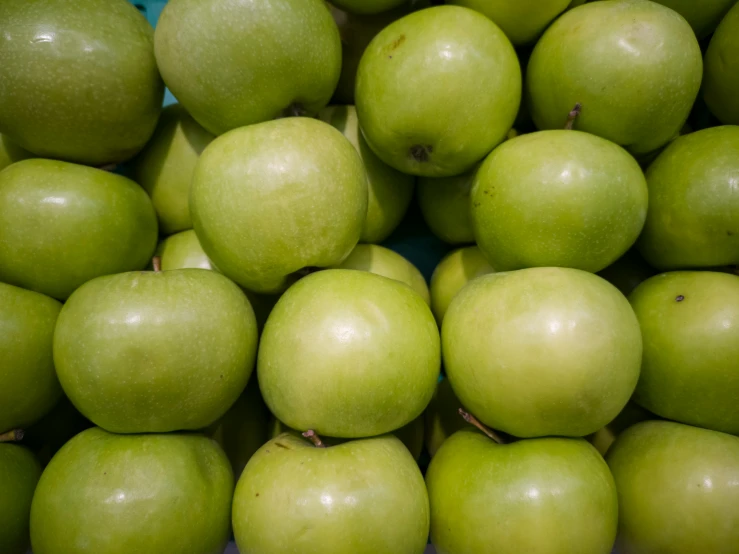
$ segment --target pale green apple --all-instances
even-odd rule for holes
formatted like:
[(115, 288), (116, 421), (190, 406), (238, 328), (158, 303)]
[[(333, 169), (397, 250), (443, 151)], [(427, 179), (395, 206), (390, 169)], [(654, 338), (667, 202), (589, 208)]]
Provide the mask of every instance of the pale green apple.
[(610, 554), (616, 533), (618, 510), (616, 488), (607, 466), (595, 448), (582, 439), (560, 438), (544, 438), (521, 441), (505, 445), (498, 444), (474, 428), (459, 430), (445, 441), (432, 460), (426, 475), (431, 513), (431, 541), (440, 554), (528, 553), (547, 554)]
[(422, 413), (433, 394), (440, 367), (439, 333), (430, 308), (416, 292), (403, 283), (364, 271), (332, 269), (311, 274), (294, 284), (278, 301), (265, 326), (258, 353), (257, 372), (262, 395), (273, 414), (290, 427), (303, 431), (309, 429), (332, 437), (355, 438), (383, 434), (408, 424)]
[(127, 0), (44, 0), (27, 2), (0, 2), (0, 52), (4, 53), (0, 67), (0, 131), (20, 146), (38, 156), (98, 166), (128, 160), (141, 149), (154, 131), (161, 109), (164, 91), (154, 55), (154, 32), (144, 16)]
[(375, 36), (362, 57), (357, 74), (356, 103), (360, 126), (369, 145), (382, 160), (404, 173), (435, 177), (453, 176), (467, 171), (503, 140), (513, 123), (520, 104), (521, 88), (521, 70), (513, 47), (500, 29), (482, 14), (459, 6), (437, 6), (412, 13), (391, 24)]
[(30, 545), (29, 524), (32, 498), (41, 473), (41, 467), (32, 453), (24, 447), (8, 443), (0, 443), (0, 506), (0, 551), (4, 554), (26, 554)]
[(457, 431), (468, 425), (460, 415), (459, 410), (462, 406), (453, 391), (449, 379), (443, 378), (439, 383), (432, 399), (424, 412), (425, 428), (424, 442), (430, 457), (434, 456), (444, 442)]
[(237, 129), (218, 138), (206, 148), (197, 164), (191, 191), (191, 211), (195, 230), (206, 254), (224, 274), (247, 289), (263, 293), (281, 292), (308, 268), (333, 266), (346, 258), (358, 242), (367, 212), (368, 194), (367, 176), (360, 156), (350, 142), (337, 130), (324, 122), (307, 118), (287, 118)]
[(617, 438), (621, 433), (633, 425), (640, 422), (648, 420), (658, 419), (655, 415), (635, 403), (630, 401), (616, 418), (605, 426), (586, 438), (604, 457)]
[(610, 283), (588, 272), (566, 268), (533, 268), (523, 270), (485, 275), (470, 282), (452, 301), (442, 324), (442, 343), (444, 366), (454, 391), (464, 406), (485, 424), (518, 437), (533, 437), (551, 435), (584, 436), (596, 431), (614, 419), (630, 399), (638, 380), (642, 353), (642, 339), (637, 319), (626, 298)]
[(324, 0), (272, 0), (268, 2), (244, 2), (240, 0), (170, 0), (162, 12), (155, 32), (155, 50), (158, 67), (169, 89), (194, 119), (209, 131), (217, 135), (236, 128), (273, 119), (282, 115), (313, 115), (328, 103), (336, 86), (341, 70), (341, 45), (339, 33)]
[(418, 202), (424, 219), (431, 230), (439, 239), (451, 244), (459, 244), (474, 243), (474, 237), (470, 215), (470, 191), (475, 174), (474, 170), (456, 176), (441, 178), (419, 178), (417, 189)]
[(306, 554), (375, 554), (379, 552), (403, 554), (423, 554), (429, 532), (429, 512), (428, 497), (421, 472), (410, 453), (396, 437), (389, 435), (345, 442), (335, 446), (317, 448), (304, 439), (290, 434), (283, 434), (264, 445), (250, 460), (237, 484), (233, 505), (233, 527), (237, 545), (241, 554), (283, 554), (288, 551)]
[(34, 554), (62, 554), (73, 553), (118, 554), (126, 553), (167, 554), (175, 553), (222, 554), (228, 541), (230, 530), (229, 514), (234, 480), (228, 460), (216, 442), (203, 436), (185, 434), (115, 435), (98, 428), (92, 428), (81, 433), (68, 442), (50, 462), (40, 479), (31, 508), (31, 540)]
[(663, 417), (689, 424), (739, 435), (739, 372), (736, 367), (739, 356), (739, 276), (726, 273), (685, 271), (666, 273), (650, 278), (634, 290), (629, 299), (641, 325), (644, 346), (641, 376), (633, 398), (638, 404)]
[(39, 159), (30, 159), (15, 163), (0, 173), (0, 280), (64, 300), (79, 286), (95, 277), (144, 268), (150, 259), (157, 242), (157, 223), (155, 211), (146, 193), (134, 182), (124, 177), (105, 171), (65, 162)]
[(32, 154), (18, 146), (11, 141), (4, 135), (0, 134), (0, 170), (15, 162), (32, 157)]
[(699, 39), (705, 38), (713, 32), (726, 14), (736, 2), (738, 0), (701, 0), (699, 3), (694, 0), (653, 0), (658, 3), (673, 9), (685, 18), (691, 26)]
[(647, 421), (631, 427), (621, 435), (610, 449), (606, 458), (618, 490), (619, 526), (615, 552), (626, 554), (653, 554), (658, 552), (673, 554), (735, 554), (739, 540), (739, 438), (726, 434), (665, 421)]
[(319, 115), (321, 119), (338, 129), (354, 146), (362, 159), (367, 174), (369, 191), (367, 213), (360, 237), (360, 242), (371, 243), (379, 243), (386, 239), (399, 224), (406, 212), (413, 196), (415, 178), (397, 171), (380, 160), (370, 149), (360, 131), (355, 106), (330, 106), (321, 111)]
[(485, 15), (498, 25), (515, 46), (524, 45), (534, 42), (553, 20), (569, 6), (571, 0), (520, 0), (516, 1), (504, 0), (450, 0), (449, 3), (473, 9)]
[(80, 412), (100, 427), (115, 433), (140, 433), (203, 429), (225, 414), (244, 389), (253, 368), (257, 345), (257, 328), (254, 313), (246, 297), (236, 285), (216, 272), (199, 269), (183, 269), (160, 272), (133, 272), (98, 278), (87, 283), (75, 292), (61, 309), (54, 336), (54, 360), (58, 376), (64, 391)]
[(361, 15), (369, 15), (376, 14), (397, 8), (403, 5), (408, 0), (332, 0), (332, 3), (341, 9), (354, 14)]
[(719, 120), (725, 124), (739, 125), (739, 96), (735, 93), (739, 88), (739, 4), (735, 4), (721, 22), (713, 36), (706, 52), (702, 94), (704, 99), (710, 110)]
[(430, 296), (429, 289), (423, 276), (415, 266), (401, 255), (387, 248), (378, 245), (364, 244), (359, 244), (343, 262), (334, 267), (340, 269), (350, 269), (366, 271), (405, 283), (420, 295), (426, 302), (430, 304)]
[(149, 194), (157, 214), (161, 233), (168, 235), (192, 228), (189, 206), (189, 192), (196, 164), (202, 151), (215, 137), (198, 124), (179, 104), (173, 104), (163, 110), (156, 131), (149, 142), (133, 163), (133, 177)]
[(600, 276), (615, 286), (626, 296), (627, 296), (643, 281), (655, 275), (658, 272), (648, 264), (634, 247), (620, 258), (612, 264), (597, 273)]
[(647, 213), (648, 196), (646, 180), (637, 162), (622, 147), (593, 135), (577, 131), (553, 130), (523, 135), (506, 142), (490, 154), (476, 174), (471, 193), (471, 220), (478, 247), (496, 270), (502, 271), (532, 267), (569, 267), (595, 272), (603, 269), (618, 259), (633, 245), (642, 229)]
[(646, 154), (659, 148), (678, 135), (689, 114), (700, 88), (702, 72), (701, 51), (694, 32), (684, 18), (672, 10), (648, 0), (593, 1), (569, 11), (553, 23), (538, 42), (528, 63), (526, 91), (532, 117), (539, 130), (563, 128), (570, 112), (578, 102), (582, 106), (581, 112), (574, 125), (576, 129), (603, 137), (623, 146), (635, 154)]
[(472, 280), (483, 275), (494, 272), (493, 268), (488, 262), (477, 246), (472, 246), (458, 249), (445, 256), (433, 272), (430, 285), (431, 308), (440, 327), (449, 305), (458, 292)]
[(739, 263), (739, 126), (724, 126), (709, 128), (682, 136), (671, 143), (648, 168), (649, 207), (645, 227), (638, 244), (639, 250), (648, 262), (656, 268), (666, 270), (685, 268), (714, 267)]

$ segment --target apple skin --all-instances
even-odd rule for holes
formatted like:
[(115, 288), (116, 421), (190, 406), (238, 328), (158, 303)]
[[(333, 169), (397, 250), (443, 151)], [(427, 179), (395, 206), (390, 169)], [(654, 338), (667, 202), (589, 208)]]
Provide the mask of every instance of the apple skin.
[(366, 271), (402, 282), (409, 286), (421, 296), (427, 304), (430, 304), (430, 296), (429, 289), (423, 276), (415, 266), (401, 255), (387, 248), (378, 245), (364, 244), (359, 244), (345, 260), (334, 268), (341, 269), (350, 269)]
[(198, 123), (217, 136), (235, 128), (271, 120), (284, 114), (313, 115), (329, 102), (338, 81), (341, 69), (341, 44), (338, 30), (324, 0), (276, 0), (268, 2), (245, 2), (238, 0), (170, 0), (162, 11), (155, 33), (155, 52), (158, 65), (165, 82), (176, 98)]
[(513, 123), (520, 104), (521, 88), (521, 71), (515, 51), (501, 30), (486, 17), (472, 10), (455, 6), (437, 6), (409, 14), (385, 28), (369, 44), (360, 62), (356, 86), (356, 104), (361, 129), (370, 147), (387, 164), (405, 173), (433, 177), (458, 175), (468, 170), (503, 140)]
[(634, 247), (620, 258), (610, 265), (597, 273), (601, 277), (608, 281), (622, 292), (626, 297), (643, 281), (657, 274), (657, 271), (648, 264)]
[(0, 282), (0, 360), (0, 434), (15, 429), (22, 429), (38, 420), (52, 409), (63, 394), (55, 372), (52, 351), (53, 334), (61, 306), (59, 302), (41, 294), (5, 284)]
[(668, 7), (677, 12), (685, 18), (693, 29), (698, 39), (702, 39), (708, 36), (715, 30), (726, 14), (736, 2), (736, 0), (702, 0), (699, 4), (692, 0), (653, 0), (658, 3)]
[(471, 220), (478, 246), (493, 267), (500, 271), (534, 267), (569, 267), (595, 272), (605, 268), (624, 254), (636, 241), (646, 219), (648, 199), (646, 180), (639, 165), (624, 149), (602, 138), (578, 131), (554, 130), (523, 135), (506, 142), (487, 157), (476, 174), (471, 193)]
[(247, 299), (237, 286), (218, 273), (199, 269), (185, 269), (162, 272), (133, 272), (95, 279), (85, 284), (72, 295), (61, 311), (54, 336), (54, 360), (58, 376), (64, 391), (80, 412), (100, 427), (114, 433), (145, 433), (203, 429), (221, 417), (236, 400), (244, 389), (252, 372), (257, 346), (257, 327), (253, 311)]
[(453, 251), (443, 258), (432, 274), (430, 287), (431, 301), (431, 307), (438, 324), (441, 325), (449, 305), (458, 292), (472, 280), (480, 276), (494, 272), (493, 268), (487, 261), (477, 246), (470, 246)]
[(614, 419), (627, 403), (637, 383), (641, 361), (642, 340), (638, 322), (626, 298), (608, 282), (590, 273), (569, 268), (535, 268), (485, 275), (470, 282), (452, 301), (442, 324), (442, 345), (444, 366), (455, 393), (465, 407), (485, 424), (517, 437), (559, 436), (584, 436), (596, 431)]
[(408, 0), (333, 0), (333, 3), (339, 8), (353, 14), (362, 15), (369, 15), (376, 14), (397, 8), (404, 4)]
[(191, 212), (196, 233), (206, 254), (224, 274), (245, 288), (260, 293), (280, 293), (296, 280), (296, 273), (308, 267), (327, 267), (339, 263), (348, 256), (359, 240), (368, 206), (368, 183), (362, 160), (352, 145), (338, 130), (323, 122), (307, 118), (287, 118), (237, 129), (216, 139), (203, 153), (196, 167), (191, 190)]
[(736, 94), (739, 84), (739, 5), (734, 5), (718, 26), (706, 51), (702, 95), (709, 109), (722, 123), (727, 124), (739, 125), (739, 99)]
[(426, 546), (429, 527), (428, 497), (421, 472), (405, 446), (395, 436), (387, 435), (352, 441), (325, 448), (317, 448), (302, 438), (286, 433), (265, 444), (248, 463), (237, 485), (233, 505), (233, 527), (237, 545), (241, 554), (281, 554), (287, 552), (299, 552), (303, 554), (374, 554), (378, 552), (405, 554), (422, 554)]
[(463, 407), (455, 395), (448, 378), (444, 378), (438, 383), (436, 391), (424, 414), (425, 430), (424, 443), (430, 456), (434, 456), (444, 442), (457, 431), (468, 426), (457, 410)]
[(657, 149), (678, 135), (689, 114), (700, 88), (702, 73), (702, 58), (700, 48), (694, 33), (684, 18), (669, 8), (644, 0), (625, 0), (616, 2), (591, 2), (568, 11), (553, 23), (538, 42), (528, 63), (526, 91), (532, 117), (538, 129), (562, 129), (575, 103), (581, 103), (582, 110), (574, 125), (576, 129), (597, 135), (622, 145), (634, 154), (645, 154)]
[(134, 180), (144, 188), (151, 198), (158, 217), (160, 231), (166, 235), (193, 228), (189, 208), (189, 195), (192, 178), (196, 164), (202, 151), (215, 137), (203, 128), (177, 103), (164, 108), (154, 135), (133, 163)]
[(630, 401), (616, 418), (605, 426), (586, 438), (604, 457), (617, 438), (622, 432), (637, 423), (648, 420), (659, 419), (654, 414), (634, 403)]
[(666, 270), (685, 268), (714, 267), (739, 263), (739, 195), (737, 191), (737, 175), (739, 171), (739, 126), (722, 126), (698, 131), (678, 138), (667, 147), (648, 168), (649, 207), (645, 227), (638, 244), (639, 250), (647, 261), (656, 268)]
[(4, 54), (0, 72), (0, 131), (20, 146), (38, 156), (97, 166), (127, 161), (142, 148), (153, 132), (161, 110), (164, 88), (155, 60), (153, 46), (154, 31), (143, 15), (127, 0), (49, 0), (41, 2), (2, 2), (0, 9), (0, 49)]
[(13, 164), (0, 173), (0, 237), (0, 280), (63, 300), (82, 284), (96, 277), (144, 268), (156, 247), (157, 235), (157, 221), (153, 206), (145, 192), (134, 182), (124, 177), (105, 171), (65, 162), (30, 158)]
[(475, 242), (470, 215), (470, 193), (475, 174), (474, 170), (456, 176), (441, 178), (419, 178), (417, 188), (418, 201), (424, 219), (435, 236), (450, 244), (466, 244)]
[(174, 552), (196, 552), (200, 554), (223, 554), (230, 532), (230, 503), (234, 487), (233, 475), (226, 455), (214, 441), (203, 436), (182, 434), (124, 436), (112, 434), (98, 428), (92, 428), (81, 433), (68, 442), (49, 463), (39, 482), (31, 508), (31, 539), (34, 554), (59, 554), (73, 552), (104, 554), (134, 553), (167, 554)]
[(8, 443), (0, 443), (0, 489), (2, 493), (0, 497), (0, 551), (4, 554), (26, 554), (30, 545), (29, 522), (32, 498), (41, 473), (41, 467), (32, 453), (22, 446)]
[(438, 554), (468, 554), (536, 552), (542, 554), (610, 554), (616, 533), (618, 508), (616, 488), (607, 466), (595, 448), (582, 439), (558, 438), (542, 438), (499, 445), (475, 429), (467, 428), (459, 431), (446, 440), (432, 460), (426, 475), (431, 511), (431, 540)]
[(739, 435), (739, 373), (736, 368), (739, 357), (739, 277), (728, 273), (683, 271), (667, 273), (650, 278), (634, 290), (629, 299), (640, 323), (644, 345), (641, 375), (634, 396), (634, 401), (658, 415), (684, 423)]
[(12, 142), (6, 137), (0, 133), (0, 171), (12, 163), (34, 156), (31, 153), (23, 149)]
[(659, 552), (674, 554), (710, 553), (715, 554), (735, 554), (739, 541), (739, 486), (739, 438), (726, 434), (666, 421), (647, 421), (631, 427), (621, 435), (610, 449), (606, 458), (618, 488), (619, 511), (619, 528), (615, 551), (621, 554), (648, 554)]
[(262, 394), (271, 412), (289, 427), (303, 431), (311, 428), (321, 435), (344, 438), (357, 438), (387, 433), (408, 424), (422, 413), (433, 394), (440, 368), (440, 347), (438, 330), (429, 307), (417, 293), (403, 283), (364, 271), (333, 269), (317, 272), (301, 279), (280, 298), (265, 325), (258, 354), (257, 371)]

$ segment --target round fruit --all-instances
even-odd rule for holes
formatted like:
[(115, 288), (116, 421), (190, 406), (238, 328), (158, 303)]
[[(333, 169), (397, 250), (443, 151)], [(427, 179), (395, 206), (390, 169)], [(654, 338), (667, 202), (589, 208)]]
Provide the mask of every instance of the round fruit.
[(693, 0), (654, 0), (658, 3), (666, 6), (674, 10), (684, 17), (694, 30), (699, 39), (703, 39), (709, 35), (714, 31), (725, 15), (735, 3), (737, 0), (702, 0), (699, 4)]
[(37, 460), (30, 451), (19, 445), (0, 443), (0, 503), (0, 551), (4, 554), (26, 554), (30, 545), (29, 526), (29, 520), (32, 500), (37, 483), (41, 474), (41, 468)]
[(735, 4), (719, 25), (711, 40), (705, 56), (705, 69), (703, 85), (703, 97), (711, 112), (723, 123), (739, 125), (739, 96), (735, 93), (739, 87), (739, 4)]

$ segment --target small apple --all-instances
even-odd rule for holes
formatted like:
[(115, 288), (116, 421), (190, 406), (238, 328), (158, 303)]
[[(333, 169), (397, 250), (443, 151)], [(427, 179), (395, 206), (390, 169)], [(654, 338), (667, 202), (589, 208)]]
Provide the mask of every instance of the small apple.
[(32, 157), (31, 153), (23, 149), (12, 142), (4, 135), (0, 134), (0, 170), (15, 162)]
[(462, 406), (453, 391), (449, 379), (445, 378), (439, 382), (435, 393), (424, 413), (425, 423), (425, 433), (424, 442), (430, 456), (433, 457), (445, 441), (457, 431), (468, 425), (460, 415), (459, 410)]
[(702, 0), (700, 3), (693, 0), (653, 0), (658, 3), (673, 9), (685, 18), (694, 30), (698, 39), (703, 39), (712, 33), (727, 13), (736, 2), (736, 0)]
[(655, 275), (658, 272), (648, 264), (634, 247), (620, 258), (610, 265), (597, 273), (600, 276), (615, 286), (626, 296), (627, 296), (643, 281)]
[(475, 174), (474, 170), (456, 176), (441, 178), (418, 178), (418, 201), (424, 219), (431, 230), (438, 238), (450, 244), (465, 244), (475, 242), (470, 215), (470, 192)]
[(617, 438), (623, 431), (637, 423), (648, 420), (657, 419), (655, 415), (636, 404), (630, 401), (614, 420), (588, 437), (587, 440), (604, 456)]
[(41, 468), (38, 462), (31, 452), (22, 446), (9, 443), (0, 442), (0, 505), (0, 551), (4, 554), (26, 554), (30, 545), (29, 522), (32, 500), (37, 483), (41, 474)]
[(735, 93), (739, 85), (739, 4), (735, 4), (721, 22), (712, 38), (705, 55), (705, 69), (703, 83), (703, 97), (711, 112), (724, 124), (739, 125), (739, 99)]

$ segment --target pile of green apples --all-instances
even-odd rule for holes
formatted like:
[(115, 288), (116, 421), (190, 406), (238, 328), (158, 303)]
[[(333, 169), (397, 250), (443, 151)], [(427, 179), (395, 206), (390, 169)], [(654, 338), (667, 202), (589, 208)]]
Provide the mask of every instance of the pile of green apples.
[[(739, 554), (739, 4), (734, 0), (331, 0), (169, 0), (155, 27), (127, 0), (1, 0), (0, 5), (0, 554), (168, 554), (222, 554), (233, 537), (241, 554)], [(178, 102), (162, 108), (166, 86)]]

